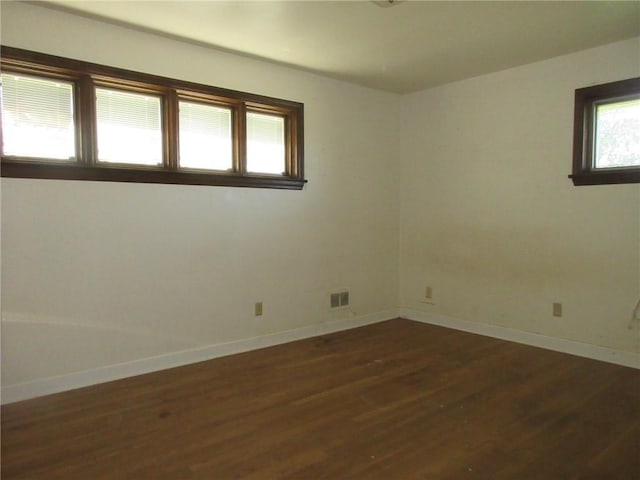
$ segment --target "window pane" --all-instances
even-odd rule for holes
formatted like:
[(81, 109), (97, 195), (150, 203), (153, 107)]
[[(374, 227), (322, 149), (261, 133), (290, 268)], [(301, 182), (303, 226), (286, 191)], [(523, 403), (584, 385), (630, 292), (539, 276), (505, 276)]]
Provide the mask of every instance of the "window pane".
[(179, 106), (179, 163), (181, 167), (188, 168), (219, 170), (232, 170), (232, 132), (231, 121), (232, 117), (230, 109), (209, 105), (180, 101)]
[(279, 116), (254, 113), (249, 112), (247, 115), (247, 170), (251, 172), (281, 174), (285, 173), (285, 157), (284, 118)]
[(609, 168), (632, 167), (640, 166), (640, 99), (633, 99), (624, 101), (597, 105), (596, 109), (595, 142), (595, 149), (594, 168)]
[(13, 74), (2, 74), (2, 109), (3, 155), (56, 159), (75, 159), (75, 148), (73, 85), (67, 82)]
[(98, 141), (98, 160), (102, 162), (109, 162), (142, 165), (158, 165), (162, 163), (161, 101), (159, 97), (107, 89), (97, 88), (96, 93), (97, 127)]

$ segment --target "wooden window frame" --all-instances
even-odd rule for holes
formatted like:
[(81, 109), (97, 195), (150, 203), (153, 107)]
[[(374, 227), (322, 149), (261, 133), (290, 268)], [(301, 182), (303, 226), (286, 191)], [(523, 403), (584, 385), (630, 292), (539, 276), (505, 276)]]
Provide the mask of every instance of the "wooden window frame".
[(594, 158), (594, 114), (596, 105), (603, 101), (613, 101), (620, 99), (640, 97), (640, 77), (583, 88), (575, 90), (573, 160), (572, 174), (568, 176), (576, 186), (587, 185), (640, 183), (640, 167), (628, 167), (604, 169), (593, 168)]
[[(2, 73), (14, 73), (73, 82), (75, 107), (74, 118), (76, 138), (76, 161), (10, 156), (1, 155), (1, 174), (4, 177), (124, 182), (253, 187), (301, 190), (306, 182), (304, 178), (304, 107), (302, 103), (215, 87), (70, 59), (6, 46), (1, 46)], [(95, 87), (103, 87), (160, 96), (162, 113), (163, 164), (159, 167), (98, 162)], [(178, 105), (180, 100), (201, 102), (231, 108), (232, 115), (233, 169), (229, 172), (210, 170), (180, 168), (178, 163), (179, 121)], [(246, 121), (245, 114), (248, 110), (284, 117), (285, 121), (285, 173), (281, 175), (246, 172)]]

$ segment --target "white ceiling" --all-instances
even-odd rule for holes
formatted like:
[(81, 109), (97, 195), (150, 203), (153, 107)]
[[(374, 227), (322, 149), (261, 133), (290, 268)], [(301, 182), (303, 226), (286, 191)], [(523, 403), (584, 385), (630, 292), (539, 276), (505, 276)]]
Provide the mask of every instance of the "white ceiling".
[(401, 1), (392, 6), (380, 7), (381, 2), (363, 1), (130, 1), (49, 1), (45, 5), (233, 52), (289, 65), (365, 86), (395, 92), (406, 93), (449, 82), (540, 60), (640, 35), (640, 1), (545, 2), (541, 1), (463, 2)]

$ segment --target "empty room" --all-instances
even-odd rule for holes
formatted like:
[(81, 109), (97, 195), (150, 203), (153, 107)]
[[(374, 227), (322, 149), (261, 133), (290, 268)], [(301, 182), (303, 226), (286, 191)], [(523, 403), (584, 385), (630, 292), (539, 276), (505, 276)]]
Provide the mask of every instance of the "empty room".
[(640, 479), (640, 2), (442, 2), (362, 1), (0, 1), (1, 37), (1, 476), (3, 480), (235, 479), (632, 480)]

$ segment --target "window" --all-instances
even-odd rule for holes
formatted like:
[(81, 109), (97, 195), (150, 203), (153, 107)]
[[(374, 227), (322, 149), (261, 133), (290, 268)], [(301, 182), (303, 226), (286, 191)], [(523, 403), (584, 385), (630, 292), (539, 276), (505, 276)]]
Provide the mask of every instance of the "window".
[[(2, 73), (2, 100), (3, 154), (28, 158), (47, 157), (60, 160), (75, 160), (74, 103), (74, 88), (72, 83), (23, 75)], [(40, 138), (40, 142), (34, 142), (33, 138)]]
[(188, 168), (226, 171), (231, 171), (233, 167), (232, 132), (232, 110), (228, 108), (185, 101), (180, 101), (179, 106), (179, 123), (180, 127), (179, 134), (179, 163), (181, 167)]
[(283, 117), (247, 112), (247, 169), (252, 172), (271, 173), (275, 174), (284, 172), (285, 166), (285, 140), (284, 136), (285, 122)]
[(620, 183), (640, 183), (640, 77), (616, 82), (575, 90), (574, 138), (573, 171), (571, 177), (575, 185), (613, 184)]
[(305, 183), (303, 171), (303, 107), (301, 103), (224, 89), (119, 69), (2, 46), (1, 148), (2, 176), (10, 177), (214, 185), (294, 189), (301, 189)]
[(97, 162), (145, 165), (162, 165), (163, 159), (162, 144), (161, 101), (160, 97), (110, 89), (95, 88), (97, 127)]

